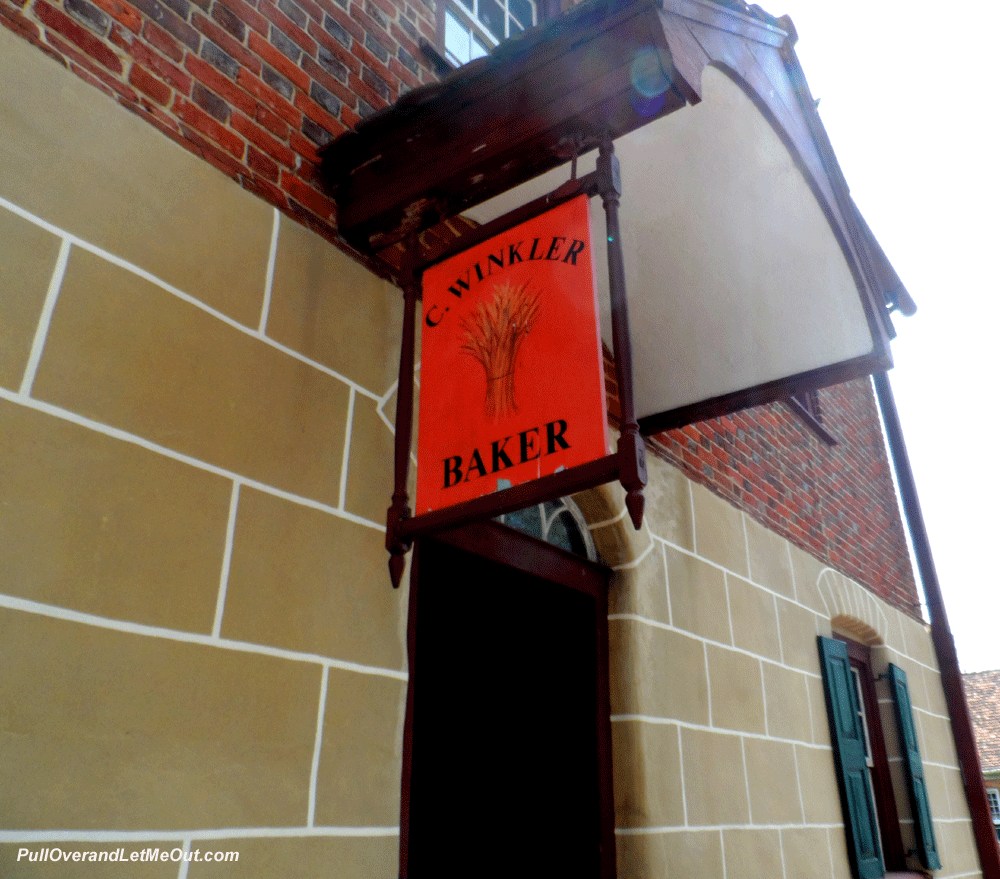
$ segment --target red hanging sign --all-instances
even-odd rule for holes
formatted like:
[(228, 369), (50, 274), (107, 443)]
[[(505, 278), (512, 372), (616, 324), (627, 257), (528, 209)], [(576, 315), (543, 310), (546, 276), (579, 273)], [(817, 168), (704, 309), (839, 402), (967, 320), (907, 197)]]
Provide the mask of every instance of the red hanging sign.
[(423, 315), (416, 511), (418, 515), (600, 458), (609, 452), (602, 355), (587, 197), (581, 196), (426, 270), (423, 277)]

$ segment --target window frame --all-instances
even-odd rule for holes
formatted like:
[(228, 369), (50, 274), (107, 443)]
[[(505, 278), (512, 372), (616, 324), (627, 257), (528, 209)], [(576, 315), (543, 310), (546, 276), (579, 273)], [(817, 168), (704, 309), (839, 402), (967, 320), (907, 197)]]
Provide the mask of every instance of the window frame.
[(996, 788), (986, 787), (987, 799), (992, 820), (995, 825), (1000, 825), (1000, 792)]
[(857, 673), (857, 680), (860, 685), (863, 702), (864, 719), (870, 747), (872, 790), (879, 824), (878, 828), (885, 869), (888, 873), (907, 870), (898, 812), (890, 770), (882, 723), (882, 717), (875, 684), (879, 676), (875, 674), (870, 647), (835, 633), (833, 637), (846, 645), (851, 666)]
[[(436, 5), (435, 38), (433, 43), (423, 39), (419, 42), (421, 50), (434, 65), (437, 73), (442, 76), (459, 67), (447, 58), (445, 44), (446, 10), (449, 5), (461, 9), (461, 4), (453, 0), (440, 0)], [(535, 26), (541, 25), (557, 17), (562, 11), (562, 5), (561, 0), (535, 0), (537, 15)], [(468, 13), (462, 10), (467, 18)]]

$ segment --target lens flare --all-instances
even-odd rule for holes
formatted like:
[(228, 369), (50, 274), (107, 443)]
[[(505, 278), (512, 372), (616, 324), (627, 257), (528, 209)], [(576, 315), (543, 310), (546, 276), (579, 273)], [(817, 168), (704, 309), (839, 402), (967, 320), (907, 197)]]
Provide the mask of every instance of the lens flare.
[(645, 98), (651, 98), (661, 95), (671, 87), (671, 80), (665, 71), (670, 70), (672, 66), (669, 57), (663, 50), (652, 47), (647, 47), (638, 51), (631, 65), (631, 82), (638, 94)]

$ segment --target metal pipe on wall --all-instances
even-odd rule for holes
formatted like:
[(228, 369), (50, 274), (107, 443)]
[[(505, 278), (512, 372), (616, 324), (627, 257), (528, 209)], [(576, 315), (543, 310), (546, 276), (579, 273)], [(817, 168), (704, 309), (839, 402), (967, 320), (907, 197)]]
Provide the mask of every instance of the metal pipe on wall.
[(1000, 879), (1000, 849), (990, 813), (970, 715), (966, 700), (954, 641), (948, 621), (899, 419), (887, 372), (873, 374), (873, 379), (903, 506), (903, 511), (911, 537), (919, 575), (923, 584), (930, 619), (932, 640), (938, 663), (971, 816), (984, 879)]

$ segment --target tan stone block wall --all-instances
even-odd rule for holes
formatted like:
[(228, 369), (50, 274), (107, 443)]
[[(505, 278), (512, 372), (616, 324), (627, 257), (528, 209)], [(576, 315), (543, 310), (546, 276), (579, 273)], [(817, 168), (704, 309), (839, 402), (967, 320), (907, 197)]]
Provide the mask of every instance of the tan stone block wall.
[[(385, 565), (383, 517), (390, 495), (392, 430), (385, 410), (394, 397), (400, 294), (318, 237), (288, 220), (5, 31), (0, 38), (0, 352), (0, 789), (0, 873), (4, 876), (255, 877), (394, 876), (397, 868), (400, 764), (406, 687), (405, 632), (407, 589), (391, 590)], [(17, 857), (25, 849), (73, 852), (162, 849), (168, 861), (77, 863)], [(172, 852), (239, 851), (240, 861), (217, 864), (169, 859)]]
[[(242, 850), (239, 865), (95, 866), (94, 876), (391, 876), (395, 870), (405, 681), (404, 640), (406, 591), (387, 588), (381, 522), (389, 491), (399, 293), (173, 145), (36, 52), (0, 32), (0, 81), (12, 84), (0, 99), (0, 233), (5, 255), (0, 265), (0, 628), (0, 790), (17, 792), (0, 823), (0, 873), (21, 876), (61, 875), (62, 867), (16, 861), (19, 847), (153, 846)], [(662, 461), (652, 460), (646, 524), (637, 534), (628, 525), (617, 486), (577, 496), (604, 559), (615, 571), (610, 623), (619, 872), (622, 877), (738, 877), (780, 865), (786, 876), (849, 876), (815, 640), (835, 627), (866, 633), (909, 673), (946, 876), (976, 875), (975, 855), (930, 640), (924, 627), (771, 533)]]
[[(699, 485), (680, 483), (678, 474), (661, 474), (653, 461), (650, 481), (669, 484), (670, 502), (649, 505), (641, 534), (629, 537), (630, 527), (615, 518), (622, 501), (617, 489), (602, 489), (606, 507), (592, 533), (600, 552), (608, 551), (617, 571), (611, 596), (612, 702), (620, 875), (655, 879), (677, 875), (690, 877), (801, 876), (847, 879), (851, 876), (816, 638), (837, 631), (872, 644), (878, 672), (891, 660), (907, 670), (945, 877), (980, 876), (970, 821), (928, 628), (770, 532)], [(883, 682), (878, 689), (905, 846), (913, 846), (912, 820), (903, 787), (889, 691)], [(701, 853), (678, 872), (680, 852)], [(581, 499), (584, 511), (601, 504)], [(663, 567), (648, 560), (662, 557)]]

